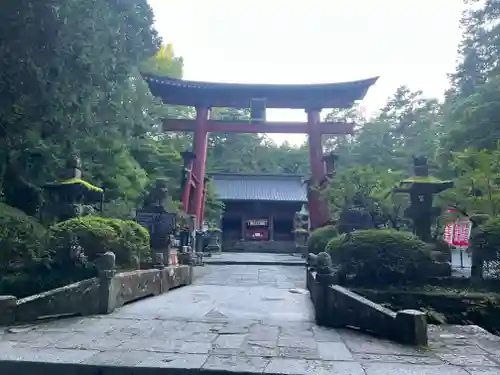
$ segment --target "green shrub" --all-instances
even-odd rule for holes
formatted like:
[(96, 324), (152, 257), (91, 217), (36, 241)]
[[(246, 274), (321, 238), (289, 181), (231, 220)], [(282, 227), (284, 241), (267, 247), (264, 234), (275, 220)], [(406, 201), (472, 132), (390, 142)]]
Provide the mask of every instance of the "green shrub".
[(473, 231), (471, 238), (470, 249), (475, 252), (477, 252), (482, 259), (489, 262), (493, 272), (500, 275), (500, 217), (492, 217), (482, 224), (478, 229)]
[(89, 261), (93, 262), (99, 255), (107, 251), (113, 251), (116, 256), (116, 261), (118, 265), (131, 265), (134, 257), (143, 258), (149, 251), (149, 235), (146, 229), (140, 225), (132, 221), (126, 221), (118, 219), (105, 218), (94, 216), (84, 216), (86, 217), (75, 218), (58, 223), (51, 228), (51, 249), (62, 257), (65, 254), (70, 254), (77, 243)]
[(429, 246), (410, 233), (391, 230), (381, 230), (372, 229), (357, 231), (334, 238), (327, 244), (327, 251), (331, 255), (333, 263), (338, 266), (355, 282), (362, 285), (385, 284), (400, 284), (425, 279), (433, 263), (431, 257)]
[(311, 233), (307, 241), (308, 252), (311, 253), (317, 254), (321, 252), (325, 251), (326, 247), (330, 240), (338, 235), (337, 229), (331, 225), (326, 226), (322, 227), (315, 230)]
[(27, 215), (21, 211), (5, 204), (0, 203), (0, 274), (16, 268), (21, 267), (25, 263), (39, 257), (43, 256), (46, 250), (46, 230), (36, 219)]
[(146, 228), (135, 222), (130, 220), (123, 220), (109, 219), (115, 222), (119, 222), (120, 227), (118, 248), (115, 249), (115, 252), (118, 264), (131, 264), (133, 261), (133, 257), (137, 257), (139, 259), (145, 259), (150, 256), (150, 238), (149, 233)]

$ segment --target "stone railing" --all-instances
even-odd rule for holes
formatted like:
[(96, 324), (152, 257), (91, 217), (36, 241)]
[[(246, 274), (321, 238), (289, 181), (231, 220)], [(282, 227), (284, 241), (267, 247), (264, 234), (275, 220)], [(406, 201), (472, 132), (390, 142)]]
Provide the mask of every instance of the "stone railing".
[(166, 292), (173, 288), (192, 284), (192, 266), (186, 265), (171, 266), (165, 267), (160, 265), (157, 269), (139, 270), (121, 273), (116, 273), (115, 262), (115, 255), (110, 251), (101, 256), (97, 263), (99, 272), (98, 277), (85, 280), (59, 288), (35, 295), (20, 299), (13, 296), (0, 296), (0, 325), (7, 325), (15, 323), (31, 322), (42, 319), (78, 315), (108, 314), (127, 303)]
[(317, 324), (336, 328), (345, 327), (354, 327), (404, 344), (420, 346), (427, 345), (428, 338), (427, 331), (427, 317), (425, 313), (417, 310), (403, 310), (395, 312), (369, 300), (341, 286), (336, 284), (336, 278), (328, 264), (329, 255), (322, 253), (317, 256), (309, 256), (307, 268), (307, 285), (315, 310), (315, 319)]

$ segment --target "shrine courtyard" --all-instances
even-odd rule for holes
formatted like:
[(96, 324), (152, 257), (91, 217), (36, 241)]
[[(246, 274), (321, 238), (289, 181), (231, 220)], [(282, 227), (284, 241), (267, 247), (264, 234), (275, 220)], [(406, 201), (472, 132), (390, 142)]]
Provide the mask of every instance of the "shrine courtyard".
[(62, 319), (31, 326), (7, 328), (0, 338), (0, 374), (153, 374), (175, 374), (200, 373), (219, 374), (229, 371), (234, 373), (378, 375), (500, 375), (500, 337), (494, 336), (476, 326), (429, 326), (429, 346), (424, 349), (404, 346), (352, 330), (323, 328), (314, 324), (314, 314), (308, 293), (305, 289), (305, 267), (296, 266), (297, 259), (290, 255), (276, 254), (258, 254), (259, 264), (247, 265), (242, 253), (239, 262), (236, 254), (214, 255), (211, 261), (217, 263), (195, 268), (196, 277), (192, 285), (173, 290), (165, 294), (128, 304), (108, 315)]

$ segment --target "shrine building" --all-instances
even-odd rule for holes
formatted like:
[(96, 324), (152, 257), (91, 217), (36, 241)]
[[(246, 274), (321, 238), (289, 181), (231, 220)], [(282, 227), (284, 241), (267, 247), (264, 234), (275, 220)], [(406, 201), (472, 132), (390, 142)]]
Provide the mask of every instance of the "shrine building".
[(220, 223), (223, 235), (222, 240), (223, 249), (234, 251), (289, 251), (293, 242), (294, 214), (307, 205), (307, 185), (302, 175), (288, 174), (251, 174), (215, 173), (210, 175), (217, 197), (224, 203), (225, 207)]

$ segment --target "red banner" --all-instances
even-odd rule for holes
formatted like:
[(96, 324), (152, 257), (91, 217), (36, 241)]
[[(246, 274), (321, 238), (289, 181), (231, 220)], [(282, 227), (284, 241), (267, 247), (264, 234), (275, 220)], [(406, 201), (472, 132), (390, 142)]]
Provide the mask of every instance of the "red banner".
[(467, 247), (469, 244), (470, 228), (471, 224), (468, 220), (466, 221), (458, 221), (451, 223), (445, 224), (444, 230), (444, 234), (443, 238), (445, 242), (452, 246)]

